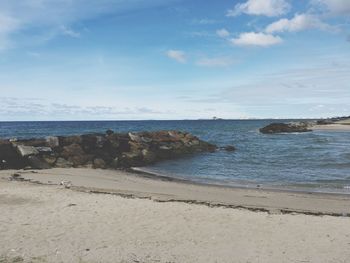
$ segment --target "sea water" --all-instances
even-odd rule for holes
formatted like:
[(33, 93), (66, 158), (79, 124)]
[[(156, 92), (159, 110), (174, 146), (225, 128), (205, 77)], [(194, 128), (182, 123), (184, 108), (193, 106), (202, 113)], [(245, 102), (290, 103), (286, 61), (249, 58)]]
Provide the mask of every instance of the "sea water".
[[(277, 120), (179, 120), (181, 121), (96, 121), (42, 122), (0, 122), (0, 138), (25, 138), (42, 137), (50, 135), (68, 135), (101, 132), (111, 129), (118, 132), (164, 130), (177, 130), (188, 131), (202, 139), (211, 142), (220, 146), (233, 145), (238, 149), (234, 152), (219, 151), (215, 153), (200, 154), (163, 162), (144, 168), (146, 171), (172, 177), (190, 180), (196, 182), (238, 186), (300, 189), (312, 189), (313, 191), (350, 193), (350, 132), (316, 131), (305, 133), (301, 133), (266, 135), (259, 133), (259, 128)], [(278, 120), (282, 122), (289, 120)]]

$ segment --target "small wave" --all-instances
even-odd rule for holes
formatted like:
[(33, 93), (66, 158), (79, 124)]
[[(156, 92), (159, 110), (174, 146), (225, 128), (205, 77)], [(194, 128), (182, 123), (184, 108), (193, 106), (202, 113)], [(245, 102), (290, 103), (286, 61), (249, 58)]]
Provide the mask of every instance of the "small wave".
[(350, 163), (326, 163), (319, 165), (323, 168), (330, 168), (339, 169), (350, 168)]

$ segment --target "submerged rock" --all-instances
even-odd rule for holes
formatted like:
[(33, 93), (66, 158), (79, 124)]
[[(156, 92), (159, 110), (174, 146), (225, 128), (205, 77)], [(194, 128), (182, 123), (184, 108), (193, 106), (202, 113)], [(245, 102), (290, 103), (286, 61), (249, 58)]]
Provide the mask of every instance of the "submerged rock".
[(236, 148), (235, 147), (231, 145), (226, 145), (228, 146), (223, 147), (224, 150), (228, 152), (232, 152), (236, 150)]
[(260, 132), (265, 134), (284, 133), (306, 132), (308, 132), (313, 131), (309, 128), (309, 124), (305, 122), (299, 122), (297, 123), (274, 123), (267, 125), (267, 126), (260, 129)]

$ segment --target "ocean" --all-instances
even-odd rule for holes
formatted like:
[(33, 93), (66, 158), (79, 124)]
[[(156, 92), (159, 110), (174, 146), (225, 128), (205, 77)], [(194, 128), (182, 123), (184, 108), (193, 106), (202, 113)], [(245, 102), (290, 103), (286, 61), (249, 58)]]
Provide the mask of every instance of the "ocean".
[[(276, 120), (182, 120), (180, 121), (69, 121), (47, 122), (0, 122), (0, 138), (27, 138), (42, 137), (50, 135), (68, 135), (101, 132), (111, 129), (118, 132), (162, 130), (178, 130), (187, 131), (218, 146), (233, 145), (238, 149), (234, 152), (219, 151), (215, 153), (201, 154), (163, 162), (144, 168), (145, 171), (171, 177), (190, 180), (195, 182), (234, 186), (270, 188), (314, 191), (319, 192), (333, 192), (350, 193), (350, 132), (315, 131), (311, 133), (266, 135), (259, 133), (258, 129)], [(290, 120), (277, 120), (283, 122)]]

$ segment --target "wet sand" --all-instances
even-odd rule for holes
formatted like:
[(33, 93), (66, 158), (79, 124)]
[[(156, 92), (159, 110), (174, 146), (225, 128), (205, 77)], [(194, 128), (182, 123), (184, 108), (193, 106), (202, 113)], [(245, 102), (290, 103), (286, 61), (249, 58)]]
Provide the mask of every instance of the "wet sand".
[[(0, 262), (73, 262), (321, 262), (347, 262), (350, 257), (350, 218), (340, 214), (350, 212), (350, 198), (346, 196), (298, 193), (208, 186), (150, 178), (118, 171), (82, 169), (53, 169), (37, 172), (21, 171), (22, 177), (36, 182), (9, 181), (8, 177), (16, 171), (0, 171)], [(311, 214), (333, 214), (338, 216), (320, 215), (308, 215)], [(63, 185), (57, 185), (63, 181)]]

